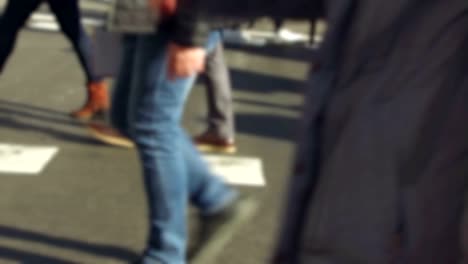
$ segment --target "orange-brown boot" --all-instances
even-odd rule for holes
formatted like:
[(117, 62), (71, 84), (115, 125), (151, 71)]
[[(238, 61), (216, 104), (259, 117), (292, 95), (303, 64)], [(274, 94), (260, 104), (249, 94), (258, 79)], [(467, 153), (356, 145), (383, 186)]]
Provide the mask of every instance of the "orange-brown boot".
[(87, 88), (88, 88), (88, 97), (86, 102), (84, 106), (80, 109), (76, 111), (71, 113), (71, 116), (77, 119), (84, 121), (88, 121), (94, 117), (106, 113), (109, 109), (110, 103), (107, 83), (104, 80), (99, 82), (94, 82), (89, 84)]

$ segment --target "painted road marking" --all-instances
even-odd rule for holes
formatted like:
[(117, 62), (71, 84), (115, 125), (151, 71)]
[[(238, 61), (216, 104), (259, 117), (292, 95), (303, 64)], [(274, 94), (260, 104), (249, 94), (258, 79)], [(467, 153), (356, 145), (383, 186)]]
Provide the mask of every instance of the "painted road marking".
[(263, 46), (269, 43), (278, 43), (291, 44), (298, 43), (298, 44), (310, 42), (310, 36), (306, 34), (295, 32), (285, 28), (278, 32), (246, 29), (240, 30), (228, 30), (230, 29), (223, 30), (224, 41), (229, 43), (236, 44), (245, 44), (257, 46)]
[[(58, 24), (54, 15), (46, 13), (36, 13), (31, 16), (31, 17), (27, 24), (29, 28), (35, 29), (37, 30), (50, 31), (55, 32), (60, 30), (60, 26)], [(87, 26), (98, 27), (104, 25), (105, 21), (101, 19), (89, 18), (82, 18), (82, 21), (83, 25)]]
[[(58, 148), (51, 146), (30, 146), (10, 144), (0, 144), (0, 174), (15, 174), (36, 175), (41, 173), (58, 152)], [(207, 162), (214, 173), (224, 179), (228, 184), (256, 187), (266, 186), (266, 182), (263, 171), (263, 164), (261, 158), (249, 157), (227, 156), (209, 155), (205, 155), (204, 158)]]
[(48, 31), (53, 32), (59, 31), (59, 27), (57, 23), (53, 22), (46, 21), (42, 22), (42, 21), (37, 22), (36, 21), (28, 23), (28, 27), (32, 29), (44, 31)]
[(34, 146), (30, 146), (6, 144), (0, 144), (0, 173), (9, 174), (22, 174), (33, 175), (41, 173), (46, 166), (58, 152), (58, 147)]
[(261, 187), (266, 185), (266, 181), (264, 177), (262, 160), (260, 158), (248, 157), (226, 156), (208, 155), (203, 156), (217, 176), (218, 175), (224, 179), (227, 183), (235, 185), (240, 185), (256, 187)]

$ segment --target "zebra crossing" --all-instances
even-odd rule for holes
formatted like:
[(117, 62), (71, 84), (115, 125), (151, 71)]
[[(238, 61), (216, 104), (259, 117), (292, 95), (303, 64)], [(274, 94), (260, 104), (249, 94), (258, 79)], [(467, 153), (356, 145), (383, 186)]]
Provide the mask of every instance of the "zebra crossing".
[[(56, 155), (59, 155), (59, 148), (55, 146), (39, 146), (27, 145), (4, 143), (0, 143), (0, 176), (40, 176), (49, 163), (53, 162)], [(255, 187), (261, 187), (267, 185), (263, 173), (263, 168), (262, 159), (255, 157), (229, 156), (213, 155), (205, 155), (205, 159), (215, 174), (222, 178), (228, 183), (235, 185), (239, 185)]]

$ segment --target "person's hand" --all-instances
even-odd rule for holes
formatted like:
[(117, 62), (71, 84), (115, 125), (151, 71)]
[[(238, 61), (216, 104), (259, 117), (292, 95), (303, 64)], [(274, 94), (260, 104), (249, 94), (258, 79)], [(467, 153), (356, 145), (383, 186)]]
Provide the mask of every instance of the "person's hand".
[(206, 52), (204, 48), (198, 47), (192, 47), (182, 46), (175, 43), (169, 43), (168, 66), (168, 70), (169, 78), (172, 80), (179, 78), (189, 77), (204, 71), (205, 64)]
[(175, 14), (177, 8), (177, 4), (178, 4), (177, 0), (148, 0), (149, 5), (152, 10), (158, 14), (159, 14), (163, 16), (171, 16)]

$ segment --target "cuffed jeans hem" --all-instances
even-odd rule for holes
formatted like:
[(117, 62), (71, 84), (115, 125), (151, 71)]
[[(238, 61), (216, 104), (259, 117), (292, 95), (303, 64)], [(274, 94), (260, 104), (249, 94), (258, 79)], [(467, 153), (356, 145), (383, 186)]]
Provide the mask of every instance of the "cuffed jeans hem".
[(214, 215), (222, 211), (227, 208), (231, 205), (239, 198), (239, 194), (237, 191), (230, 189), (229, 191), (225, 192), (221, 198), (215, 201), (217, 202), (210, 205), (205, 206), (201, 212), (202, 215), (207, 216)]
[(156, 252), (151, 252), (151, 250), (147, 250), (140, 263), (138, 264), (186, 264), (188, 263), (184, 260), (175, 260), (173, 259), (164, 261), (162, 257), (161, 259)]

